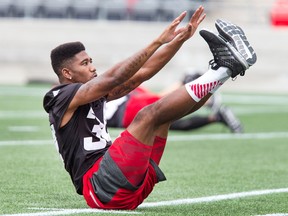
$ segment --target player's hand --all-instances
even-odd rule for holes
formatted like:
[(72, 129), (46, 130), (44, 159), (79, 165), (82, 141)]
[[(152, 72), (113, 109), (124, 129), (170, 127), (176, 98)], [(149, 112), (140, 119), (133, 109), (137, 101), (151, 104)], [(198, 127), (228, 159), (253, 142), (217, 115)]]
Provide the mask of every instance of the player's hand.
[(180, 38), (181, 39), (185, 41), (192, 37), (196, 31), (201, 22), (205, 19), (206, 15), (206, 14), (202, 13), (204, 12), (204, 7), (200, 5), (191, 17), (189, 22), (185, 28), (185, 30), (183, 30), (179, 36)]
[(185, 30), (185, 28), (180, 28), (177, 30), (176, 30), (178, 26), (185, 17), (187, 13), (186, 11), (184, 12), (183, 12), (175, 19), (172, 22), (162, 33), (159, 37), (158, 39), (161, 44), (163, 44), (167, 43), (171, 41), (179, 34)]

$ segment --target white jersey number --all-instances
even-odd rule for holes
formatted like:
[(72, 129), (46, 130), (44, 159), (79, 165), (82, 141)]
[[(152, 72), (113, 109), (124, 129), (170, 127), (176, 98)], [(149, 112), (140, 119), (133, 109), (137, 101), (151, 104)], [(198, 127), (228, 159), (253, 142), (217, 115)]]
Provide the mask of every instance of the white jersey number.
[(84, 149), (88, 151), (97, 150), (99, 150), (105, 148), (107, 143), (111, 141), (111, 137), (110, 137), (109, 133), (106, 132), (106, 121), (104, 118), (104, 123), (103, 123), (97, 118), (92, 109), (91, 107), (90, 110), (87, 116), (87, 118), (89, 118), (96, 119), (99, 123), (98, 125), (94, 125), (92, 131), (96, 136), (99, 140), (99, 141), (94, 142), (92, 141), (92, 137), (85, 137), (84, 140)]

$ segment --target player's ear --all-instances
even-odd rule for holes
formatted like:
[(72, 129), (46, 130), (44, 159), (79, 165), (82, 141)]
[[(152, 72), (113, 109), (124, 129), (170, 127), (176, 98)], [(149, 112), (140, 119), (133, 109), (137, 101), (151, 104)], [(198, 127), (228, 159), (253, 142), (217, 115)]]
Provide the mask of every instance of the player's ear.
[(67, 68), (63, 68), (61, 71), (63, 77), (70, 80), (72, 79), (72, 75), (70, 70)]

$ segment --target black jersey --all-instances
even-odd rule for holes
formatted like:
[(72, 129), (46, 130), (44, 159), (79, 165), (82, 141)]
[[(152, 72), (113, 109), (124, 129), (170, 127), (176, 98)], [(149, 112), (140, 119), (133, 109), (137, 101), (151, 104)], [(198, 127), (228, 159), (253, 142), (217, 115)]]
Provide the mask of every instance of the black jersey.
[(55, 143), (62, 158), (66, 169), (69, 173), (78, 194), (82, 194), (82, 177), (86, 172), (95, 162), (98, 159), (105, 153), (111, 144), (111, 139), (107, 130), (106, 121), (104, 117), (104, 108), (106, 101), (104, 97), (91, 103), (78, 107), (69, 122), (64, 126), (60, 128), (60, 124), (64, 114), (75, 94), (82, 84), (78, 83), (66, 84), (60, 85), (50, 90), (44, 97), (43, 104), (46, 111), (49, 115), (50, 124)]

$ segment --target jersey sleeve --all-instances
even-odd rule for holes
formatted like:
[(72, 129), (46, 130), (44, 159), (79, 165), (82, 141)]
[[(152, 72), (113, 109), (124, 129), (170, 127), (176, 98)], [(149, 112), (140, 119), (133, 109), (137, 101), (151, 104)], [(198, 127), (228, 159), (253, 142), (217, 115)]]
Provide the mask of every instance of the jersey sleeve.
[(44, 98), (44, 106), (45, 110), (49, 113), (49, 119), (51, 124), (54, 124), (55, 129), (59, 129), (62, 118), (74, 96), (82, 84), (78, 83), (73, 83), (75, 84), (61, 85), (49, 91)]

